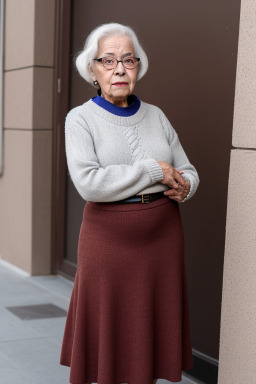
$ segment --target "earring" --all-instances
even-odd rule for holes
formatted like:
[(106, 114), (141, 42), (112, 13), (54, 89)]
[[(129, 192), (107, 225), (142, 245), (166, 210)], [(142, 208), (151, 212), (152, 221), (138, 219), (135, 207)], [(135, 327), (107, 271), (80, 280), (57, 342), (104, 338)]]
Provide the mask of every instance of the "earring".
[(99, 84), (97, 80), (95, 80), (94, 83), (94, 85), (98, 85)]

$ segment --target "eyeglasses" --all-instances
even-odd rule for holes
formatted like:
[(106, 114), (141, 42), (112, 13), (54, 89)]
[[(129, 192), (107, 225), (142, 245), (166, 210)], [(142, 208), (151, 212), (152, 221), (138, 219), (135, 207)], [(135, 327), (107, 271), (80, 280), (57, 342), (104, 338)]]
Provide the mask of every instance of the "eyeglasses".
[(137, 67), (138, 63), (140, 60), (140, 58), (130, 56), (125, 58), (122, 60), (117, 60), (116, 58), (109, 56), (111, 57), (105, 57), (96, 59), (92, 59), (98, 62), (101, 62), (106, 69), (112, 69), (116, 68), (119, 62), (122, 62), (123, 66), (127, 69), (132, 69), (136, 67)]

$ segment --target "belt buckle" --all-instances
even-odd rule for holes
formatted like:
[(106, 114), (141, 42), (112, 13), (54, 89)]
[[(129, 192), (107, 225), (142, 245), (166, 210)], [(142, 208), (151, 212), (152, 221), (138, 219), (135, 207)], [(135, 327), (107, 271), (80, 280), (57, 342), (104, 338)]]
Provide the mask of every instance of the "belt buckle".
[(145, 194), (143, 195), (142, 193), (141, 197), (142, 195), (142, 202), (143, 204), (148, 203), (150, 203), (149, 194)]

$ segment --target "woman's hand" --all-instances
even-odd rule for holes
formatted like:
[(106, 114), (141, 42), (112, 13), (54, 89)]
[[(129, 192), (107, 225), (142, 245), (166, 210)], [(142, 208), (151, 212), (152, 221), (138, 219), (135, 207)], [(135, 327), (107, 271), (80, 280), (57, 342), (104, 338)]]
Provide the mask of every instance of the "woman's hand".
[(182, 201), (187, 195), (190, 189), (190, 182), (184, 179), (181, 175), (181, 173), (185, 173), (182, 171), (178, 171), (171, 165), (163, 161), (158, 162), (158, 163), (162, 169), (164, 175), (164, 179), (159, 182), (170, 187), (171, 188), (163, 193), (171, 199), (178, 201)]
[(185, 185), (185, 179), (179, 173), (184, 171), (178, 171), (171, 165), (166, 162), (162, 161), (161, 161), (159, 162), (158, 162), (163, 172), (164, 176), (163, 180), (159, 181), (159, 182), (168, 186), (171, 188), (173, 188), (177, 189), (179, 187), (179, 183), (181, 186)]
[(163, 192), (165, 196), (167, 196), (171, 199), (178, 201), (178, 202), (183, 200), (186, 197), (190, 190), (190, 182), (187, 180), (185, 180), (185, 185), (181, 186), (179, 183), (179, 187), (176, 189), (172, 189), (172, 188), (168, 190)]

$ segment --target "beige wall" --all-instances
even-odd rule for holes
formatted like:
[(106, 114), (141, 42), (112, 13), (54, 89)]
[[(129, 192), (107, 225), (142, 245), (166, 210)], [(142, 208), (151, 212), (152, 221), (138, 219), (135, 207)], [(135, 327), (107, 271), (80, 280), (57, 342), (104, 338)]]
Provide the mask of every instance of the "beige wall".
[(55, 5), (55, 0), (24, 0), (6, 1), (5, 10), (5, 41), (4, 64), (4, 117), (3, 121), (4, 131), (4, 163), (3, 174), (0, 178), (0, 251), (1, 258), (19, 267), (32, 275), (51, 273), (51, 257), (50, 253), (51, 245), (51, 166), (52, 144), (52, 116), (53, 92)]
[(255, 0), (241, 0), (241, 9), (236, 85), (233, 133), (232, 143), (235, 148), (231, 150), (231, 156), (229, 182), (226, 231), (221, 321), (219, 367), (219, 377), (218, 384), (254, 384), (256, 380), (256, 255), (256, 174), (255, 170), (256, 160), (256, 46), (256, 5)]

